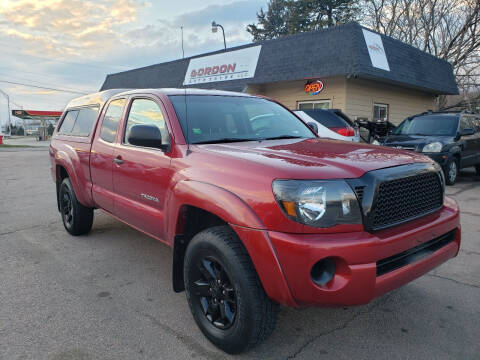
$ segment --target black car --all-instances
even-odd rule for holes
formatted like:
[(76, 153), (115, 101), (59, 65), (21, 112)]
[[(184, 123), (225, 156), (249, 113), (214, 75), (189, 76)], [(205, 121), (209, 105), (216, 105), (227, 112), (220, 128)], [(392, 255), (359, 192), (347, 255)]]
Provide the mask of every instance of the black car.
[(384, 141), (382, 145), (419, 152), (427, 155), (441, 165), (444, 171), (447, 184), (452, 185), (456, 182), (459, 169), (472, 166), (476, 166), (476, 171), (480, 176), (480, 115), (476, 114), (444, 112), (428, 112), (409, 117), (402, 122)]

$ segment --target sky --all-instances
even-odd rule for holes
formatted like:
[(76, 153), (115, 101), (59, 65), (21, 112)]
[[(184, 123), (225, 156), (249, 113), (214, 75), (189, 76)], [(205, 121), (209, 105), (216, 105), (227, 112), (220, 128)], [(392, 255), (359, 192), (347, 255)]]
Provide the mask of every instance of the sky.
[[(223, 48), (223, 39), (220, 31), (216, 33), (210, 32), (213, 19), (224, 26), (228, 47), (252, 42), (252, 37), (245, 29), (247, 24), (255, 22), (257, 12), (267, 4), (267, 0), (182, 0), (178, 1), (130, 0), (0, 0), (0, 89), (9, 95), (12, 108), (43, 110), (62, 110), (70, 99), (99, 90), (107, 74), (181, 58), (181, 25), (184, 29), (184, 45), (186, 57)], [(69, 93), (18, 85), (11, 83), (23, 83), (57, 89), (73, 91)], [(0, 93), (0, 121), (7, 111), (5, 97)]]

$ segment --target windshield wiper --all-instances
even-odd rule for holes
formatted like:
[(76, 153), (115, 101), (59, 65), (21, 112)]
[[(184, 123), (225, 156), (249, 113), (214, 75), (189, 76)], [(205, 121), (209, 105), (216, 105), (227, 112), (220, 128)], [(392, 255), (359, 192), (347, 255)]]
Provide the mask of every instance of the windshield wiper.
[(191, 144), (206, 144), (221, 143), (240, 142), (252, 141), (256, 141), (256, 139), (240, 138), (222, 138), (218, 139), (213, 139), (201, 141), (193, 143)]
[(288, 139), (305, 138), (301, 136), (287, 135), (279, 135), (281, 136), (269, 137), (264, 138), (256, 139), (260, 141), (263, 140), (275, 140), (284, 139)]

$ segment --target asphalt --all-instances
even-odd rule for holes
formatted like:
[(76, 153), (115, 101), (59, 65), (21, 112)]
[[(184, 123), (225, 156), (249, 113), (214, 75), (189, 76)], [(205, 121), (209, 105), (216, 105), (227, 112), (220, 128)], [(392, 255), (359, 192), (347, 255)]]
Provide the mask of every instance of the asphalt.
[(2, 148), (0, 154), (0, 359), (74, 359), (271, 359), (480, 359), (480, 180), (471, 169), (464, 171), (457, 185), (446, 190), (459, 202), (462, 212), (463, 242), (459, 256), (426, 275), (364, 306), (345, 308), (311, 308), (299, 310), (282, 308), (276, 330), (268, 340), (248, 353), (231, 357), (212, 346), (199, 331), (192, 318), (183, 293), (177, 294), (171, 290), (171, 249), (97, 211), (92, 232), (88, 236), (72, 237), (65, 232), (56, 208), (55, 189), (50, 173), (47, 147), (37, 148)]

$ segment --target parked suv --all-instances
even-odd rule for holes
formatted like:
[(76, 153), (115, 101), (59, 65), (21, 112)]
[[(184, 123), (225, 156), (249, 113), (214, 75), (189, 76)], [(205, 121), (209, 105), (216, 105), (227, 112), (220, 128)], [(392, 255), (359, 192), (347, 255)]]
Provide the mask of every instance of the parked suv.
[(480, 176), (480, 115), (464, 113), (438, 112), (426, 112), (405, 119), (384, 141), (382, 145), (419, 152), (427, 155), (441, 165), (445, 175), (447, 184), (452, 186), (456, 182), (459, 169), (467, 167), (475, 166), (477, 172)]
[(65, 229), (72, 235), (85, 235), (91, 230), (95, 208), (99, 209), (173, 248), (172, 282), (174, 291), (185, 291), (192, 314), (200, 329), (212, 343), (229, 353), (237, 353), (257, 344), (270, 334), (275, 326), (279, 304), (289, 307), (363, 304), (422, 275), (458, 254), (460, 243), (459, 211), (455, 201), (444, 196), (444, 179), (440, 167), (429, 158), (412, 152), (369, 145), (320, 139), (295, 115), (277, 102), (245, 94), (193, 89), (126, 90), (111, 90), (73, 100), (67, 107), (52, 138), (50, 149), (51, 168), (57, 191), (57, 204)]

